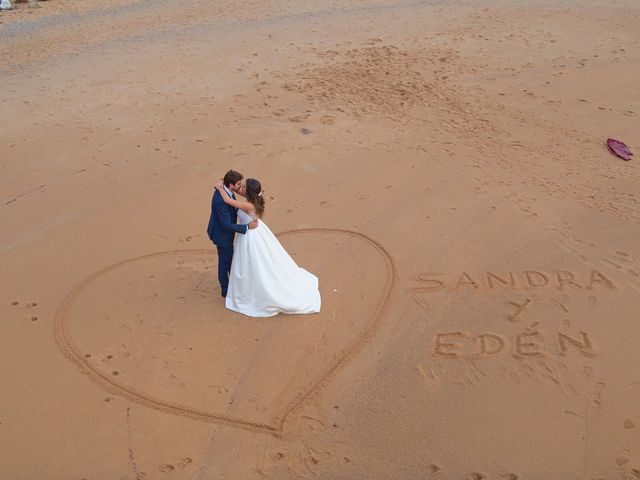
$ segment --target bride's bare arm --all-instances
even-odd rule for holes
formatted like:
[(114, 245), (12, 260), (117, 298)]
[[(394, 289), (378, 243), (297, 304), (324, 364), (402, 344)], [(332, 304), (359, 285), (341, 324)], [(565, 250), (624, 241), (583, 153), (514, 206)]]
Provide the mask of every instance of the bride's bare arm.
[(254, 210), (254, 206), (250, 202), (242, 201), (235, 200), (229, 196), (226, 190), (225, 190), (222, 182), (218, 182), (215, 187), (221, 194), (223, 201), (228, 204), (235, 208), (239, 208), (247, 213), (252, 213)]

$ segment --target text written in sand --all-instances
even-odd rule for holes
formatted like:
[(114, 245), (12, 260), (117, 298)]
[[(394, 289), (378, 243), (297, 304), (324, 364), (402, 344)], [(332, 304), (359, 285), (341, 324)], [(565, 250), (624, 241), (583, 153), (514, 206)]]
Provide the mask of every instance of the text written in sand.
[(576, 290), (592, 290), (601, 289), (614, 290), (616, 286), (612, 280), (598, 270), (592, 269), (583, 274), (567, 270), (560, 270), (549, 272), (538, 270), (528, 270), (518, 273), (509, 271), (500, 273), (486, 271), (480, 274), (476, 274), (464, 272), (456, 275), (451, 275), (435, 272), (418, 273), (415, 277), (420, 286), (413, 289), (413, 293), (428, 293), (441, 291), (456, 292), (466, 291), (485, 292), (501, 289), (517, 290), (522, 289), (538, 289), (546, 287), (551, 287), (562, 291), (571, 289)]
[(586, 357), (594, 357), (595, 353), (591, 339), (587, 332), (581, 331), (576, 334), (570, 334), (558, 331), (553, 335), (546, 336), (540, 331), (528, 330), (512, 336), (499, 335), (494, 333), (486, 333), (472, 334), (460, 331), (439, 333), (435, 334), (432, 344), (432, 352), (434, 356), (452, 358), (489, 358), (509, 352), (513, 355), (520, 358), (541, 357), (550, 354), (567, 355), (573, 353), (578, 353)]

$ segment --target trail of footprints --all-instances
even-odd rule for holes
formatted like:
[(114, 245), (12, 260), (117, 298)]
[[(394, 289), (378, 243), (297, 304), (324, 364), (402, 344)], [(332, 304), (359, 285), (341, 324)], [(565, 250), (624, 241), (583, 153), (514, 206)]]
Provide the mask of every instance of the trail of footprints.
[(21, 307), (23, 311), (26, 318), (33, 322), (37, 321), (39, 318), (37, 314), (37, 310), (38, 302), (21, 302), (17, 300), (13, 300), (11, 303), (11, 307), (19, 308)]
[(168, 473), (173, 471), (177, 468), (183, 469), (189, 466), (193, 461), (190, 457), (184, 457), (174, 464), (170, 463), (160, 465), (158, 468), (159, 471), (163, 473)]

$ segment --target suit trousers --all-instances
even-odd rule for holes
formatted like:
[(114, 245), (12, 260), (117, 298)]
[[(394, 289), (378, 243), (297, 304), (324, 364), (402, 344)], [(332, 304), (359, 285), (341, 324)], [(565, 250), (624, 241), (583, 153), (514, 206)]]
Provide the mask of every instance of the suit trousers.
[(221, 292), (223, 296), (226, 296), (229, 282), (229, 278), (233, 256), (234, 249), (233, 243), (228, 245), (216, 245), (218, 256), (218, 277), (221, 288)]

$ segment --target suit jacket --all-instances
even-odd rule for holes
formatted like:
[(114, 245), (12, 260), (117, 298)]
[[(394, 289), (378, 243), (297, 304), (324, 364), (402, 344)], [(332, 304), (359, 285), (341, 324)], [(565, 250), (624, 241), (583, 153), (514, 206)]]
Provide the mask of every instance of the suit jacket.
[(219, 191), (215, 190), (212, 198), (211, 207), (211, 213), (207, 230), (208, 235), (214, 244), (223, 246), (226, 245), (233, 245), (235, 233), (245, 234), (248, 228), (248, 225), (237, 225), (237, 210), (232, 206), (225, 203)]

